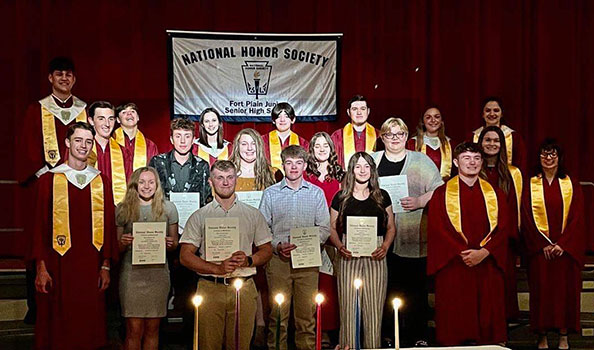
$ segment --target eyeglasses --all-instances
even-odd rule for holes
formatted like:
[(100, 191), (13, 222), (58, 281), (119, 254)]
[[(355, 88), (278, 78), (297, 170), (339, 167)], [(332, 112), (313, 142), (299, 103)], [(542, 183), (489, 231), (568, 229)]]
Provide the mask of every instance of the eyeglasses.
[(545, 159), (556, 159), (558, 157), (558, 153), (555, 151), (551, 152), (544, 152), (540, 154), (540, 158)]
[(382, 136), (387, 139), (392, 139), (392, 140), (397, 138), (401, 139), (405, 137), (407, 134), (406, 132), (400, 131), (396, 133), (387, 133)]

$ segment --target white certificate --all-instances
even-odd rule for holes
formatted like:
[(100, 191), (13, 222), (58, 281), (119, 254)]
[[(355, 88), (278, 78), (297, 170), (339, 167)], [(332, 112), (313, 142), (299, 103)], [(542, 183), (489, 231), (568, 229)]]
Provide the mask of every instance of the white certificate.
[(263, 191), (237, 191), (239, 192), (235, 192), (239, 201), (243, 202), (257, 209), (259, 209), (259, 207), (263, 193)]
[(334, 274), (334, 270), (332, 261), (329, 256), (325, 249), (323, 250), (322, 251), (322, 264), (320, 268), (320, 272), (328, 275), (333, 276)]
[(199, 209), (200, 205), (200, 192), (170, 192), (170, 201), (175, 204), (178, 212), (179, 220), (178, 225), (181, 231), (185, 226), (188, 219), (195, 211)]
[(351, 252), (353, 257), (371, 256), (373, 252), (377, 249), (377, 217), (347, 216), (346, 238), (347, 244), (347, 249)]
[(239, 232), (239, 218), (235, 217), (227, 217), (223, 218), (205, 218), (205, 240), (206, 260), (208, 261), (217, 262), (222, 261), (230, 257), (235, 252), (239, 250), (240, 241)]
[(293, 268), (297, 268), (318, 267), (322, 265), (320, 248), (319, 227), (301, 227), (299, 228), (292, 228), (290, 231), (290, 242), (296, 245), (296, 249), (291, 252), (291, 260)]
[(134, 238), (132, 242), (132, 265), (158, 264), (165, 264), (166, 260), (166, 222), (134, 222), (132, 232)]
[(409, 196), (408, 187), (407, 175), (397, 175), (391, 176), (379, 177), (380, 188), (384, 189), (390, 196), (392, 203), (394, 213), (401, 213), (407, 211), (402, 208), (400, 203), (400, 199), (404, 198)]

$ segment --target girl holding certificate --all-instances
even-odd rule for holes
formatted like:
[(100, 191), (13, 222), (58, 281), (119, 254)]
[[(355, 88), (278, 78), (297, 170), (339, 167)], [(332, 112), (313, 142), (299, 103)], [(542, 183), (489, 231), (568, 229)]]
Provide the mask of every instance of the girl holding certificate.
[(174, 204), (165, 200), (158, 175), (155, 169), (151, 167), (143, 167), (134, 171), (128, 184), (128, 188), (124, 200), (116, 207), (116, 223), (120, 251), (124, 253), (120, 272), (119, 291), (122, 310), (122, 316), (126, 318), (126, 332), (125, 349), (158, 349), (158, 340), (160, 319), (166, 316), (168, 296), (170, 285), (169, 271), (168, 264), (132, 265), (132, 251), (131, 246), (134, 239), (132, 234), (134, 222), (166, 222), (166, 234), (165, 243), (167, 251), (174, 251), (178, 244), (178, 214)]
[(567, 332), (578, 332), (580, 328), (580, 298), (582, 287), (581, 271), (584, 265), (585, 251), (585, 243), (583, 197), (579, 181), (567, 174), (563, 163), (564, 157), (563, 150), (555, 141), (548, 139), (540, 146), (538, 170), (535, 176), (527, 180), (522, 201), (522, 235), (527, 249), (528, 273), (530, 292), (530, 325), (532, 330), (539, 334), (538, 349), (548, 349), (547, 332), (553, 330), (560, 333), (558, 349), (569, 349)]
[(200, 126), (199, 139), (194, 142), (197, 146), (193, 149), (193, 153), (197, 155), (202, 159), (209, 163), (209, 167), (217, 160), (228, 160), (232, 149), (232, 144), (228, 141), (223, 139), (223, 127), (222, 120), (218, 111), (213, 108), (207, 108), (200, 114), (199, 124)]
[[(342, 346), (355, 347), (355, 306), (356, 293), (353, 283), (355, 279), (361, 279), (363, 283), (361, 289), (361, 310), (364, 333), (363, 348), (379, 348), (383, 308), (386, 296), (387, 282), (387, 265), (385, 257), (395, 235), (394, 215), (389, 194), (379, 187), (376, 165), (372, 157), (364, 152), (357, 152), (350, 159), (343, 183), (343, 189), (335, 195), (331, 207), (331, 215), (330, 240), (337, 248), (339, 252), (338, 291), (341, 317), (340, 340)], [(354, 258), (352, 252), (347, 249), (348, 239), (356, 240), (349, 236), (351, 227), (355, 231), (373, 230), (377, 238), (377, 248), (368, 255), (364, 254)], [(375, 225), (365, 224), (358, 228), (348, 222), (375, 222)]]

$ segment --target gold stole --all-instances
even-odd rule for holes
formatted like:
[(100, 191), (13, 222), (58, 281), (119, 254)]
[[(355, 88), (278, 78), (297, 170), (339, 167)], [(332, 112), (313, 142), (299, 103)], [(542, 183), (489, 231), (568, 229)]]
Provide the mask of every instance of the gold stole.
[[(446, 178), (450, 176), (451, 172), (452, 160), (452, 154), (451, 145), (448, 140), (447, 143), (441, 145), (440, 150), (441, 155), (440, 174), (442, 178)], [(426, 145), (423, 141), (423, 144), (421, 148), (421, 152), (426, 155)], [(417, 141), (418, 143), (418, 138)]]
[(523, 180), (521, 171), (516, 167), (512, 165), (507, 165), (512, 179), (515, 192), (516, 195), (518, 223), (518, 228), (520, 228), (521, 222), (521, 199), (523, 187)]
[[(351, 123), (347, 123), (343, 129), (343, 140), (344, 162), (345, 168), (348, 167), (348, 163), (353, 154), (356, 153), (354, 138), (354, 134), (353, 127)], [(377, 138), (375, 128), (368, 123), (366, 123), (365, 136), (366, 137), (365, 144), (365, 152), (370, 154), (374, 151), (375, 147), (376, 139)]]
[[(540, 175), (530, 178), (531, 202), (532, 213), (535, 225), (538, 230), (548, 242), (552, 243), (549, 237), (550, 233), (548, 223), (544, 193), (544, 184), (545, 178)], [(571, 180), (567, 175), (564, 179), (558, 179), (563, 203), (563, 211), (562, 234), (566, 227), (569, 212), (573, 193), (573, 188)]]
[[(453, 226), (467, 244), (468, 244), (468, 240), (462, 231), (461, 205), (460, 202), (460, 191), (459, 176), (456, 176), (448, 181), (446, 185), (445, 202), (447, 214)], [(480, 243), (480, 247), (484, 247), (491, 239), (491, 235), (497, 226), (498, 220), (498, 205), (496, 192), (488, 182), (479, 178), (478, 180), (484, 199), (488, 217), (490, 228), (489, 232)]]
[[(198, 156), (205, 161), (210, 164), (210, 154), (203, 149), (203, 145), (199, 143), (198, 144)], [(217, 156), (217, 160), (228, 160), (229, 155), (228, 153), (228, 149), (227, 145), (224, 145), (224, 148), (222, 152)]]
[[(510, 128), (504, 125), (503, 124), (500, 128), (503, 132), (504, 133), (507, 152), (507, 158), (508, 164), (512, 164), (513, 148), (513, 138), (512, 134), (513, 130)], [(483, 127), (482, 127), (474, 131), (473, 143), (477, 143), (479, 139), (481, 131), (483, 130)]]
[[(54, 174), (53, 181), (53, 228), (52, 243), (53, 249), (62, 256), (71, 248), (71, 238), (69, 222), (70, 217), (69, 211), (68, 181), (65, 174)], [(103, 182), (99, 174), (90, 182), (91, 190), (92, 235), (92, 242), (96, 249), (100, 251), (104, 241), (104, 211)]]
[[(282, 164), (281, 156), (282, 148), (279, 136), (277, 130), (274, 130), (269, 133), (269, 144), (270, 154), (271, 166), (279, 169), (283, 169)], [(299, 138), (297, 134), (291, 131), (289, 138), (289, 145), (299, 145)]]
[[(45, 107), (41, 106), (41, 116), (42, 132), (45, 161), (53, 167), (58, 163), (61, 158), (59, 151), (54, 115), (48, 110)], [(87, 117), (85, 109), (83, 109), (76, 118), (76, 122), (80, 121), (87, 122)]]
[[(123, 201), (127, 190), (126, 176), (125, 171), (123, 154), (117, 141), (110, 137), (109, 141), (111, 172), (111, 178), (114, 203), (116, 205)], [(97, 152), (96, 142), (94, 142), (92, 151), (95, 155), (99, 154)]]
[[(133, 172), (139, 168), (147, 166), (147, 155), (146, 140), (143, 134), (138, 129), (137, 131), (134, 142), (133, 167)], [(125, 138), (123, 129), (121, 128), (116, 129), (114, 133), (115, 139), (120, 146), (125, 147)]]

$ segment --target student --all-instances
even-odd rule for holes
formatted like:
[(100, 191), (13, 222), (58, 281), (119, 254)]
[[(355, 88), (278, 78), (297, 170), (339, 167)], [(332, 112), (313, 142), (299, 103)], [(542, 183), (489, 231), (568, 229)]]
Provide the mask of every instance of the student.
[(289, 103), (283, 102), (276, 104), (271, 113), (272, 122), (275, 126), (276, 129), (262, 136), (265, 151), (265, 155), (272, 167), (282, 170), (281, 151), (290, 145), (299, 145), (306, 149), (308, 148), (308, 142), (291, 130), (292, 125), (294, 124), (297, 118), (294, 109)]
[(200, 115), (199, 123), (200, 127), (199, 138), (193, 142), (196, 144), (193, 153), (197, 155), (211, 166), (217, 160), (226, 160), (230, 158), (232, 148), (232, 144), (228, 141), (223, 139), (223, 127), (222, 120), (218, 111), (213, 108), (206, 108)]
[(117, 122), (121, 125), (113, 133), (113, 138), (124, 148), (125, 152), (129, 154), (126, 167), (132, 172), (142, 167), (146, 167), (152, 157), (159, 154), (156, 144), (145, 136), (138, 128), (138, 123), (140, 119), (138, 106), (134, 103), (130, 102), (117, 107), (115, 111)]

